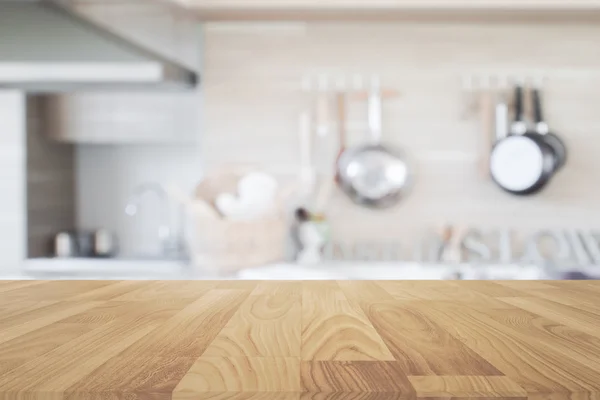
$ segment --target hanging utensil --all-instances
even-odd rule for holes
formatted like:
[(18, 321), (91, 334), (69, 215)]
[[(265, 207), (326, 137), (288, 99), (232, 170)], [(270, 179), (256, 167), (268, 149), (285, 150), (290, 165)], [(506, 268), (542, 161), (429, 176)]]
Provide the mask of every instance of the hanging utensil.
[(301, 113), (299, 121), (299, 136), (300, 158), (300, 166), (299, 177), (303, 190), (307, 193), (314, 191), (315, 175), (315, 170), (313, 160), (313, 136), (311, 114), (307, 111)]
[(339, 138), (338, 147), (339, 147), (335, 165), (336, 165), (336, 173), (335, 179), (338, 184), (341, 182), (341, 178), (339, 174), (339, 170), (337, 167), (339, 163), (342, 156), (346, 150), (346, 93), (342, 91), (339, 91), (336, 97), (337, 109), (338, 128), (338, 132)]
[(493, 128), (494, 130), (494, 112), (493, 95), (487, 84), (486, 87), (482, 88), (481, 90), (479, 102), (480, 110), (480, 120), (483, 136), (481, 140), (481, 153), (480, 172), (482, 177), (486, 178), (490, 176), (489, 165), (489, 161), (491, 150), (495, 142), (494, 133)]
[(507, 192), (517, 195), (529, 195), (537, 193), (545, 187), (553, 175), (556, 163), (554, 153), (543, 137), (535, 131), (528, 130), (527, 124), (523, 117), (523, 88), (518, 85), (515, 89), (515, 120), (512, 125), (510, 135), (496, 143), (490, 157), (490, 170), (492, 178), (497, 185)]
[(494, 122), (495, 120), (495, 142), (502, 140), (507, 137), (509, 133), (508, 120), (508, 103), (505, 95), (501, 93), (498, 96), (496, 100)]
[(555, 171), (559, 170), (565, 165), (567, 158), (567, 150), (565, 145), (558, 135), (551, 132), (547, 123), (545, 122), (542, 110), (541, 99), (541, 91), (538, 86), (532, 89), (534, 118), (536, 125), (536, 132), (543, 137), (544, 141), (549, 145), (555, 157), (556, 162), (555, 167)]
[(405, 154), (401, 151), (390, 147), (381, 143), (382, 131), (382, 112), (381, 89), (379, 80), (376, 76), (372, 81), (368, 103), (369, 141), (366, 145), (348, 149), (343, 154), (338, 165), (338, 172), (341, 182), (341, 187), (355, 203), (371, 208), (388, 208), (395, 205), (407, 195), (411, 181), (410, 169)]

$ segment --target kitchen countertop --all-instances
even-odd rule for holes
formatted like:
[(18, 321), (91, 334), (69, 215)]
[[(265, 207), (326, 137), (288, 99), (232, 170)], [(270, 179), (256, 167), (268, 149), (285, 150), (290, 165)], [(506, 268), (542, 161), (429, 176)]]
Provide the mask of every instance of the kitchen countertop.
[(320, 399), (410, 399), (440, 397), (591, 399), (600, 395), (600, 281), (148, 281), (0, 281), (0, 398), (133, 399), (275, 399), (279, 400)]

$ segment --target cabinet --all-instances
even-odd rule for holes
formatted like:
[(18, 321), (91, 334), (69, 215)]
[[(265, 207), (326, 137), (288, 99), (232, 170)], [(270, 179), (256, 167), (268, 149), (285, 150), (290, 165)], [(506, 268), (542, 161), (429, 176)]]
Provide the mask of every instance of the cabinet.
[[(129, 92), (116, 90), (58, 95), (45, 98), (43, 104), (45, 130), (48, 136), (60, 141), (79, 143), (178, 143), (196, 142), (199, 133), (200, 89), (186, 91), (148, 90)], [(198, 22), (167, 4), (155, 2), (141, 2), (131, 3), (83, 2), (72, 5), (75, 12), (108, 30), (157, 54), (194, 70), (199, 70), (201, 47), (201, 30)]]
[(200, 106), (196, 93), (152, 93), (148, 92), (134, 93), (112, 93), (88, 93), (54, 96), (44, 99), (43, 111), (47, 134), (55, 140), (78, 143), (136, 143), (169, 142), (178, 143), (193, 142), (197, 139), (199, 130), (199, 114)]

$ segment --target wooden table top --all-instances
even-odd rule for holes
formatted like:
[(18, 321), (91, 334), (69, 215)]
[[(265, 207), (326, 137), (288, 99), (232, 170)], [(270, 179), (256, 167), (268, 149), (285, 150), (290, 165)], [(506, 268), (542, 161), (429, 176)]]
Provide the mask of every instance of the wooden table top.
[(112, 399), (357, 400), (381, 400), (440, 398), (490, 398), (587, 399), (600, 398), (600, 281), (330, 281), (314, 282), (198, 281), (0, 281), (0, 398), (55, 399)]

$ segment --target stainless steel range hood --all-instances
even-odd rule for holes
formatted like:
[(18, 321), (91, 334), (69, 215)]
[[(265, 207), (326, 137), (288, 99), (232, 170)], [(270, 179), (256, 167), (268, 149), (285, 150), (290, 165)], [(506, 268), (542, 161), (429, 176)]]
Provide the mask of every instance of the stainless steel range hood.
[(194, 87), (198, 78), (195, 73), (146, 50), (140, 48), (76, 15), (62, 6), (47, 2), (0, 1), (0, 88), (15, 88), (31, 91), (65, 91), (100, 88), (175, 88)]

